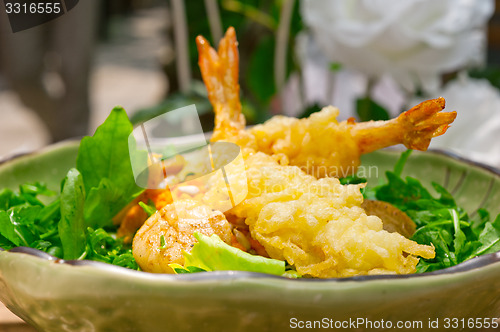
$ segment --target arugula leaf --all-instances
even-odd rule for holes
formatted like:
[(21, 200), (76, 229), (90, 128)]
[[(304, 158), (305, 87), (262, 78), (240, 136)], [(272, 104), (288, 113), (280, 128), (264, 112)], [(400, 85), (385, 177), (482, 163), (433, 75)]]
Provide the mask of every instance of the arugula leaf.
[(39, 183), (27, 183), (19, 186), (19, 191), (15, 192), (10, 189), (4, 189), (0, 191), (0, 248), (9, 249), (18, 246), (25, 246), (34, 247), (44, 250), (48, 250), (45, 246), (38, 244), (47, 239), (53, 242), (58, 242), (53, 236), (57, 235), (57, 230), (54, 232), (54, 219), (58, 220), (59, 210), (59, 201), (56, 200), (46, 206), (36, 197), (40, 195), (49, 196), (55, 195), (55, 192), (47, 189), (46, 185)]
[(140, 270), (138, 265), (132, 253), (132, 249), (128, 249), (127, 252), (122, 253), (120, 254), (114, 255), (111, 264), (131, 269), (136, 270)]
[(482, 245), (477, 250), (477, 251), (472, 254), (470, 258), (475, 257), (479, 255), (497, 252), (500, 251), (500, 214), (493, 223), (489, 222), (486, 223), (483, 230), (479, 236), (479, 241)]
[(89, 259), (103, 262), (128, 268), (137, 270), (138, 266), (133, 256), (131, 248), (123, 243), (122, 239), (118, 239), (113, 235), (107, 232), (102, 228), (94, 230), (91, 228), (87, 228), (88, 242), (87, 259)]
[(233, 270), (257, 272), (279, 275), (285, 274), (285, 262), (278, 260), (263, 257), (263, 256), (252, 255), (229, 245), (223, 241), (215, 234), (209, 237), (195, 231), (194, 236), (199, 241), (193, 247), (190, 253), (184, 252), (185, 264), (186, 267), (196, 267), (206, 271), (225, 270)]
[(48, 250), (48, 248), (50, 248), (52, 244), (51, 242), (43, 240), (37, 240), (31, 244), (31, 247), (36, 249), (44, 251)]
[(0, 209), (5, 211), (12, 207), (23, 204), (28, 203), (31, 205), (38, 205), (43, 206), (44, 204), (39, 200), (37, 198), (38, 195), (51, 196), (55, 195), (56, 193), (48, 189), (47, 189), (46, 185), (38, 182), (33, 183), (29, 183), (23, 184), (19, 186), (19, 192), (17, 193), (10, 189), (6, 188), (0, 191)]
[(14, 246), (20, 246), (21, 244), (21, 240), (17, 234), (16, 231), (15, 226), (11, 221), (9, 217), (9, 214), (5, 211), (0, 211), (0, 235), (4, 238), (2, 242), (6, 242), (6, 240), (14, 244)]
[(497, 231), (498, 232), (500, 232), (500, 213), (493, 222), (492, 225)]
[(44, 225), (49, 222), (55, 220), (59, 220), (60, 218), (60, 200), (58, 199), (43, 207), (38, 215), (39, 224)]
[(8, 211), (0, 211), (0, 234), (10, 241), (16, 246), (25, 246), (29, 247), (32, 242), (36, 239), (36, 235), (33, 232), (33, 225), (37, 216), (41, 209), (39, 206), (31, 206), (26, 204), (11, 207)]
[(14, 247), (14, 244), (2, 235), (0, 233), (0, 248), (3, 248), (5, 250), (9, 250)]
[(455, 201), (452, 195), (443, 187), (437, 183), (433, 182), (431, 183), (436, 192), (440, 194), (440, 199), (439, 197), (438, 201), (442, 206), (444, 206), (452, 208), (457, 208), (456, 202)]
[(421, 199), (432, 199), (432, 197), (427, 190), (423, 187), (419, 181), (408, 176), (405, 181), (392, 172), (387, 172), (386, 175), (388, 180), (387, 184), (379, 187), (376, 193), (376, 199), (388, 202), (403, 210), (407, 203)]
[(10, 189), (5, 188), (1, 191), (0, 192), (0, 210), (4, 210), (5, 211), (9, 209), (10, 207), (21, 204), (25, 203), (25, 200), (20, 197), (21, 196), (15, 193)]
[(340, 179), (339, 180), (342, 185), (353, 184), (357, 184), (366, 183), (367, 181), (367, 179), (365, 178), (359, 177), (356, 175), (351, 175)]
[(453, 240), (454, 254), (455, 262), (458, 262), (457, 261), (460, 256), (466, 249), (467, 244), (467, 240), (465, 235), (460, 226), (460, 220), (458, 214), (458, 213), (455, 209), (451, 209), (449, 210), (453, 221), (454, 231), (454, 242)]
[(32, 226), (38, 218), (39, 215), (43, 207), (37, 205), (35, 206), (27, 204), (22, 205), (18, 205), (11, 208), (8, 211), (11, 221), (15, 225), (21, 225)]
[(79, 171), (73, 168), (68, 173), (65, 179), (61, 195), (60, 202), (61, 219), (58, 225), (59, 235), (62, 243), (62, 247), (65, 259), (69, 260), (82, 258), (85, 252), (86, 246), (86, 232), (84, 220), (84, 213), (85, 191), (82, 176)]
[(404, 211), (417, 224), (417, 230), (411, 239), (421, 244), (434, 245), (436, 252), (435, 258), (428, 260), (421, 258), (417, 266), (417, 272), (427, 272), (445, 268), (455, 265), (482, 254), (491, 253), (500, 250), (500, 215), (492, 224), (488, 211), (479, 210), (477, 219), (472, 220), (462, 208), (458, 207), (453, 197), (447, 190), (437, 183), (432, 183), (433, 188), (439, 194), (438, 198), (433, 197), (421, 183), (416, 179), (407, 176), (406, 180), (401, 179), (402, 171), (410, 153), (408, 150), (401, 155), (392, 172), (387, 172), (387, 183), (370, 190), (370, 194), (381, 200), (391, 203)]
[(19, 188), (20, 193), (24, 195), (30, 195), (34, 197), (38, 196), (39, 195), (48, 196), (52, 196), (56, 195), (56, 192), (49, 190), (45, 184), (40, 182), (36, 182), (34, 183), (29, 183), (20, 185)]
[(479, 236), (486, 223), (490, 221), (490, 214), (487, 210), (483, 209), (478, 209), (476, 217), (472, 220), (472, 230)]

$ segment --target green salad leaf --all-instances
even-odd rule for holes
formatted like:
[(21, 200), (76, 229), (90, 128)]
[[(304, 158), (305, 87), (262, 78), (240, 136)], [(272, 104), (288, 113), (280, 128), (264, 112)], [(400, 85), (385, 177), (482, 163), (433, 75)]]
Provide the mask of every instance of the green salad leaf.
[(428, 272), (453, 266), (482, 254), (491, 253), (500, 250), (500, 215), (491, 223), (489, 213), (483, 210), (478, 211), (478, 220), (473, 220), (463, 209), (458, 206), (450, 193), (440, 185), (436, 183), (431, 184), (440, 197), (433, 197), (420, 181), (411, 177), (401, 178), (403, 168), (412, 150), (408, 151), (402, 154), (395, 167), (394, 171), (386, 173), (387, 183), (368, 190), (369, 194), (380, 200), (388, 202), (405, 212), (417, 224), (417, 230), (411, 239), (421, 244), (434, 245), (436, 252), (435, 258), (430, 260), (420, 259), (416, 272)]
[(194, 236), (198, 241), (193, 247), (190, 253), (184, 252), (185, 263), (184, 265), (188, 271), (199, 269), (206, 271), (235, 270), (266, 273), (276, 275), (283, 275), (285, 272), (285, 262), (247, 253), (237, 248), (230, 246), (223, 241), (215, 234), (209, 237), (195, 231)]
[[(19, 229), (20, 225), (18, 225), (11, 221), (10, 214), (6, 211), (0, 211), (0, 231), (3, 238), (4, 243), (8, 241), (16, 246), (28, 245), (26, 241), (20, 233)], [(12, 244), (7, 246), (12, 247)]]
[(103, 262), (128, 268), (138, 270), (138, 266), (133, 256), (131, 247), (123, 243), (122, 239), (118, 239), (115, 235), (107, 232), (102, 228), (94, 230), (88, 227), (87, 232), (88, 236), (87, 259)]
[[(0, 248), (9, 249), (18, 246), (25, 246), (49, 250), (56, 241), (52, 238), (57, 235), (57, 222), (60, 214), (59, 209), (59, 202), (57, 199), (45, 206), (37, 196), (53, 196), (55, 193), (47, 189), (46, 186), (40, 183), (22, 184), (17, 192), (10, 189), (3, 189), (0, 193)], [(60, 242), (55, 245), (60, 246)]]
[[(42, 207), (37, 204), (36, 205), (32, 205), (20, 195), (14, 193), (12, 194), (20, 199), (10, 200), (8, 205), (5, 206), (7, 210), (0, 210), (0, 234), (2, 237), (0, 241), (4, 243), (4, 247), (10, 248), (16, 246), (31, 246), (32, 242), (36, 239), (39, 232), (43, 230), (38, 228), (36, 224), (38, 214), (42, 211)], [(33, 197), (27, 199), (32, 199)]]
[[(97, 130), (93, 137), (86, 137), (81, 142), (77, 160), (77, 169), (70, 169), (62, 183), (60, 195), (51, 200), (46, 198), (57, 195), (41, 183), (28, 183), (20, 185), (18, 191), (4, 189), (0, 191), (0, 247), (7, 249), (19, 246), (27, 246), (44, 251), (58, 258), (71, 259), (91, 259), (134, 269), (138, 269), (129, 245), (116, 238), (112, 217), (122, 208), (141, 190), (135, 184), (128, 152), (128, 138), (133, 128), (124, 110), (116, 107), (107, 119)], [(109, 233), (103, 227), (109, 228)]]
[(85, 191), (81, 174), (77, 170), (73, 168), (68, 173), (63, 182), (63, 187), (60, 199), (60, 204), (61, 218), (58, 225), (59, 235), (62, 243), (62, 247), (65, 260), (76, 259), (84, 257), (86, 246), (86, 240), (84, 216)]
[(500, 215), (498, 215), (496, 219), (492, 222), (488, 221), (484, 222), (484, 228), (479, 235), (478, 238), (479, 243), (482, 245), (476, 250), (475, 255), (479, 255), (497, 252), (500, 251)]
[(109, 178), (102, 178), (98, 187), (91, 188), (86, 198), (84, 215), (86, 226), (93, 228), (104, 227), (112, 227), (112, 218), (132, 199), (131, 196), (127, 199), (121, 191), (119, 186), (115, 185)]
[(10, 189), (4, 188), (6, 189), (1, 190), (0, 193), (0, 210), (6, 211), (10, 206), (12, 206), (23, 203), (23, 201)]
[(81, 142), (77, 158), (77, 168), (82, 175), (87, 197), (87, 201), (85, 205), (85, 216), (86, 226), (94, 228), (112, 226), (112, 217), (118, 213), (141, 189), (136, 185), (130, 160), (129, 145), (128, 139), (133, 129), (132, 125), (124, 109), (120, 107), (115, 107), (104, 123), (98, 127), (93, 137), (84, 137)]
[(128, 137), (131, 133), (133, 128), (124, 109), (116, 106), (102, 125), (98, 127), (95, 133), (92, 137), (84, 137), (81, 141), (77, 159), (77, 167), (83, 177), (86, 191), (90, 191), (91, 188), (98, 187), (103, 178), (111, 179), (114, 184), (123, 185), (125, 191), (135, 191), (132, 170), (130, 163), (129, 156)]

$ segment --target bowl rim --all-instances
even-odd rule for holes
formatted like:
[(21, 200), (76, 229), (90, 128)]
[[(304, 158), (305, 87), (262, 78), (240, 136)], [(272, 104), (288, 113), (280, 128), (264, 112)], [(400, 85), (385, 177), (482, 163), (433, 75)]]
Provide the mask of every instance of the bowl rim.
[[(185, 274), (158, 274), (130, 269), (98, 261), (84, 260), (63, 260), (37, 249), (21, 246), (6, 250), (0, 247), (0, 252), (26, 254), (42, 260), (64, 265), (75, 266), (86, 266), (114, 274), (124, 274), (134, 277), (151, 277), (157, 280), (172, 281), (211, 281), (245, 279), (259, 279), (263, 278), (303, 283), (334, 282), (365, 282), (381, 280), (403, 280), (415, 278), (425, 278), (455, 274), (465, 272), (500, 263), (500, 251), (493, 253), (479, 256), (451, 267), (431, 272), (395, 275), (391, 274), (381, 275), (365, 275), (342, 278), (299, 278), (295, 279), (263, 273), (243, 271), (216, 271)], [(500, 177), (500, 170), (492, 166), (468, 159), (450, 151), (439, 149), (430, 149), (426, 151), (418, 151), (418, 153), (431, 154), (445, 157), (486, 171), (496, 177)], [(0, 160), (0, 166), (23, 159), (32, 157), (61, 148), (77, 144), (80, 139), (70, 139), (50, 145), (36, 151), (13, 155)], [(391, 153), (399, 153), (403, 150), (396, 148), (388, 148), (381, 150)]]

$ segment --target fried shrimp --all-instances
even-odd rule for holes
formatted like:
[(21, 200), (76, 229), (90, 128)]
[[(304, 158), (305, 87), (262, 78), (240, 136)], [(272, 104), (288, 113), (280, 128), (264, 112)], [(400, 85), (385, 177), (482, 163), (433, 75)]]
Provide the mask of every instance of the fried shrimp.
[(139, 230), (135, 236), (133, 242), (133, 254), (136, 261), (143, 271), (159, 273), (174, 273), (169, 264), (177, 263), (182, 265), (184, 262), (183, 251), (189, 252), (192, 246), (197, 242), (193, 235), (195, 231), (208, 236), (216, 234), (225, 242), (230, 244), (232, 235), (229, 224), (225, 217), (221, 212), (212, 210), (211, 208), (197, 201), (186, 199), (167, 205), (149, 218)]
[[(277, 115), (265, 123), (245, 130), (245, 120), (240, 114), (239, 88), (237, 84), (238, 66), (237, 44), (234, 29), (230, 28), (221, 42), (217, 53), (202, 36), (197, 38), (200, 68), (216, 115), (216, 123), (212, 141), (225, 140), (239, 144), (244, 152), (248, 192), (246, 199), (226, 213), (228, 219), (244, 221), (248, 225), (252, 237), (262, 245), (271, 258), (285, 260), (296, 268), (300, 274), (321, 278), (373, 274), (414, 273), (420, 257), (431, 258), (435, 255), (433, 247), (418, 244), (397, 233), (390, 233), (384, 230), (382, 220), (375, 216), (368, 216), (361, 207), (363, 200), (359, 185), (342, 186), (336, 178), (326, 176), (345, 176), (345, 170), (354, 173), (359, 163), (359, 155), (387, 146), (402, 143), (410, 148), (426, 149), (432, 137), (443, 134), (455, 117), (456, 113), (439, 113), (445, 106), (442, 98), (425, 102), (389, 121), (358, 123), (351, 121), (337, 122), (338, 108), (328, 107), (304, 120)], [(206, 191), (204, 201), (217, 200), (217, 189), (221, 183)]]
[(397, 144), (403, 144), (408, 148), (426, 151), (432, 138), (444, 134), (456, 116), (456, 112), (441, 112), (446, 104), (443, 98), (426, 101), (403, 113), (397, 118), (387, 121), (374, 121), (359, 123), (352, 121), (344, 121), (339, 123), (336, 119), (339, 113), (337, 108), (327, 107), (305, 119), (299, 119), (282, 116), (276, 116), (265, 123), (245, 130), (245, 120), (241, 112), (241, 104), (239, 98), (238, 71), (239, 60), (235, 32), (233, 28), (229, 28), (220, 43), (217, 53), (202, 36), (197, 37), (200, 69), (216, 116), (214, 133), (211, 141), (226, 140), (237, 144), (249, 153), (260, 151), (272, 156), (282, 164), (298, 166), (308, 173), (317, 177), (333, 176), (342, 177), (355, 173), (360, 163), (361, 154)]
[[(376, 216), (368, 216), (361, 207), (363, 197), (359, 189), (365, 185), (341, 185), (337, 178), (316, 178), (303, 172), (299, 167), (279, 165), (273, 158), (259, 151), (246, 159), (248, 186), (248, 196), (244, 201), (226, 213), (228, 218), (244, 220), (249, 227), (252, 237), (262, 245), (271, 258), (285, 260), (296, 268), (300, 274), (319, 278), (342, 277), (372, 274), (403, 274), (414, 273), (420, 257), (431, 258), (435, 255), (433, 247), (418, 244), (397, 233), (390, 233), (384, 230), (382, 220)], [(213, 194), (209, 189), (207, 197)]]

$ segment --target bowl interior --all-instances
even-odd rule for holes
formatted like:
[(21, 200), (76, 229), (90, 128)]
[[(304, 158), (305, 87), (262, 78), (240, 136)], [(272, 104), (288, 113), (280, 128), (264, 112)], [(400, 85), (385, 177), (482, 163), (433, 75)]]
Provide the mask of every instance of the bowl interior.
[(47, 185), (49, 189), (56, 190), (60, 187), (61, 182), (70, 168), (75, 167), (77, 154), (79, 145), (79, 141), (66, 141), (48, 147), (40, 151), (7, 160), (0, 164), (0, 190), (6, 188), (17, 190), (20, 184), (31, 182), (42, 182)]

